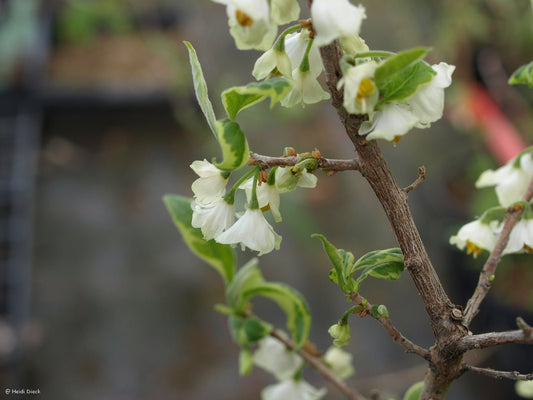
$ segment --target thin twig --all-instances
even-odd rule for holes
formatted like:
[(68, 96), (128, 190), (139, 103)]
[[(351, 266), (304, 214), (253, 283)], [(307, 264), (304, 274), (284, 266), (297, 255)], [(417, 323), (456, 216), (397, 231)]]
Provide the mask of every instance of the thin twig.
[[(509, 208), (502, 230), (495, 246), (484, 266), (480, 274), (477, 286), (472, 296), (468, 301), (462, 322), (464, 326), (468, 327), (475, 316), (479, 311), (479, 307), (486, 296), (491, 287), (493, 277), (496, 271), (497, 265), (508, 242), (510, 234), (524, 210), (523, 206), (519, 204)], [(524, 201), (529, 202), (533, 196), (533, 179), (532, 179), (523, 198)]]
[(522, 374), (516, 371), (502, 371), (486, 368), (477, 367), (466, 364), (462, 366), (462, 372), (466, 372), (469, 371), (474, 372), (490, 377), (497, 379), (502, 379), (502, 378), (514, 380), (533, 380), (533, 373), (526, 374)]
[[(277, 166), (281, 166), (283, 167), (296, 165), (302, 158), (298, 156), (273, 157), (252, 153), (248, 162), (249, 165), (259, 164), (264, 168), (269, 168)], [(357, 159), (347, 160), (333, 159), (329, 159), (321, 157), (317, 158), (319, 168), (329, 171), (359, 170), (359, 163)]]
[(418, 178), (411, 184), (405, 188), (403, 188), (404, 192), (408, 193), (414, 189), (419, 185), (425, 180), (426, 169), (425, 166), (420, 166), (418, 169)]
[[(366, 312), (365, 315), (371, 315), (375, 319), (382, 324), (389, 334), (394, 341), (399, 344), (405, 349), (407, 353), (413, 353), (418, 355), (427, 360), (430, 360), (430, 352), (426, 349), (422, 347), (415, 344), (408, 339), (395, 327), (390, 318), (381, 316), (379, 317), (372, 315), (372, 304), (367, 302), (365, 308)], [(351, 293), (350, 298), (357, 304), (361, 304), (363, 299), (358, 293)]]
[(518, 330), (499, 332), (493, 332), (476, 335), (466, 336), (461, 339), (458, 345), (458, 351), (464, 351), (476, 349), (480, 349), (507, 344), (533, 344), (533, 330), (526, 330), (520, 329)]
[(297, 349), (294, 343), (276, 330), (275, 329), (271, 332), (271, 336), (277, 339), (283, 343), (289, 348), (296, 351), (305, 361), (308, 365), (318, 371), (324, 378), (328, 380), (342, 392), (349, 400), (367, 400), (367, 398), (348, 386), (331, 371), (321, 359), (316, 357), (305, 350), (301, 348)]

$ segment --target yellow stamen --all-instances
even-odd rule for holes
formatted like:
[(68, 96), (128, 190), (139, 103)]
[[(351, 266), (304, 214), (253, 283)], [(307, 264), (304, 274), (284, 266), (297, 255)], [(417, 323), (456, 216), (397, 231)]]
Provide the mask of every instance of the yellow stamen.
[(524, 243), (523, 247), (526, 252), (530, 254), (533, 254), (533, 248)]
[(475, 258), (484, 250), (473, 243), (468, 240), (466, 242), (467, 254), (473, 254), (473, 257)]
[(394, 146), (396, 146), (398, 142), (399, 142), (402, 137), (402, 135), (398, 135), (394, 136), (394, 137), (392, 141)]
[(238, 24), (244, 27), (248, 27), (253, 25), (254, 21), (250, 16), (240, 10), (237, 9), (235, 14)]
[(370, 78), (363, 78), (359, 86), (359, 88), (356, 99), (360, 104), (362, 104), (364, 100), (368, 98), (373, 94), (375, 90), (375, 86)]
[(262, 213), (263, 212), (267, 212), (266, 211), (270, 210), (270, 204), (267, 204), (267, 205), (261, 208)]

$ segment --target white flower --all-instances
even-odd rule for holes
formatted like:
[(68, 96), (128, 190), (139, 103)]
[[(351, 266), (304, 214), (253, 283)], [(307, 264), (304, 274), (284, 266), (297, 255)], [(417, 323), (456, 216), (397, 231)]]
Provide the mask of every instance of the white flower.
[(354, 368), (352, 364), (353, 355), (335, 346), (331, 346), (326, 352), (324, 356), (324, 360), (328, 365), (332, 369), (333, 373), (341, 379), (344, 379), (350, 376), (354, 373)]
[(432, 122), (439, 120), (443, 116), (444, 102), (444, 89), (450, 86), (452, 82), (451, 76), (455, 69), (455, 66), (442, 62), (436, 65), (431, 66), (437, 73), (431, 81), (420, 89), (411, 97), (407, 101), (413, 112), (419, 121), (415, 126), (419, 128), (428, 128)]
[(496, 186), (495, 190), (499, 201), (502, 206), (507, 207), (516, 202), (522, 199), (533, 176), (533, 163), (531, 153), (526, 153), (521, 155), (519, 159), (516, 158), (496, 170), (488, 170), (483, 172), (475, 184), (477, 188)]
[(279, 380), (283, 380), (292, 379), (294, 376), (303, 365), (303, 359), (296, 353), (287, 349), (285, 345), (273, 337), (267, 336), (259, 341), (259, 346), (253, 355), (253, 360), (254, 364), (274, 375)]
[(251, 49), (261, 50), (265, 51), (270, 48), (277, 34), (277, 24), (271, 22), (269, 4), (267, 0), (212, 0), (218, 3), (225, 4), (228, 17), (228, 23), (230, 27), (230, 32), (235, 41), (237, 48), (242, 50)]
[(221, 198), (219, 200), (211, 203), (205, 204), (194, 202), (191, 205), (193, 210), (192, 221), (192, 226), (196, 228), (200, 228), (206, 240), (209, 240), (214, 238), (232, 225), (235, 219), (235, 213), (233, 205), (229, 204)]
[[(275, 222), (280, 222), (282, 219), (279, 209), (280, 205), (280, 193), (275, 185), (271, 185), (266, 182), (264, 182), (256, 187), (256, 194), (259, 205), (259, 207), (262, 211), (266, 211), (270, 209), (274, 218)], [(245, 190), (248, 202), (250, 202), (252, 194), (253, 178), (250, 178), (238, 187)]]
[(467, 254), (473, 254), (475, 258), (484, 250), (491, 252), (495, 245), (498, 238), (500, 223), (495, 220), (488, 223), (483, 222), (480, 218), (463, 226), (458, 233), (450, 238), (450, 244), (455, 245), (462, 251), (466, 246)]
[(260, 255), (268, 253), (275, 249), (279, 249), (281, 238), (274, 230), (265, 218), (260, 209), (247, 209), (243, 216), (238, 219), (233, 225), (224, 232), (214, 238), (216, 241), (223, 244), (236, 244), (240, 243), (242, 248), (247, 247), (252, 250), (258, 251)]
[(274, 46), (263, 54), (260, 58), (256, 60), (252, 74), (258, 81), (265, 78), (269, 75), (276, 69), (283, 75), (287, 77), (292, 77), (292, 66), (289, 57), (285, 51), (280, 51)]
[(283, 193), (292, 191), (296, 189), (296, 187), (311, 188), (316, 187), (317, 182), (317, 178), (314, 174), (310, 173), (304, 168), (298, 172), (294, 172), (293, 168), (289, 167), (280, 168), (280, 167), (276, 169), (275, 176), (275, 180), (277, 189), (279, 193)]
[(533, 380), (529, 380), (527, 381), (517, 381), (515, 384), (515, 390), (518, 395), (524, 398), (531, 399), (533, 399)]
[(362, 20), (366, 18), (365, 9), (363, 6), (354, 6), (347, 0), (314, 0), (311, 7), (311, 15), (313, 27), (316, 35), (315, 39), (317, 46), (325, 46), (332, 42), (336, 39), (359, 34)]
[(289, 23), (298, 19), (300, 12), (300, 8), (297, 0), (271, 0), (271, 17), (277, 24), (281, 25)]
[(508, 243), (503, 253), (504, 254), (514, 253), (521, 252), (533, 253), (533, 219), (522, 218), (515, 226), (511, 232)]
[[(309, 31), (305, 29), (297, 33), (288, 34), (285, 38), (285, 50), (291, 62), (291, 65), (296, 68), (300, 65), (304, 56), (309, 40)], [(320, 75), (324, 68), (319, 50), (314, 41), (308, 54), (309, 66), (312, 76), (317, 77)], [(291, 73), (288, 77), (292, 77)]]
[(217, 201), (224, 195), (227, 182), (227, 178), (222, 175), (222, 171), (205, 159), (202, 161), (194, 161), (190, 166), (200, 178), (196, 179), (192, 184), (192, 189), (195, 196), (196, 202), (205, 204)]
[(379, 64), (375, 62), (367, 62), (347, 69), (344, 75), (339, 81), (337, 88), (344, 87), (344, 95), (343, 106), (350, 114), (370, 114), (374, 109), (379, 97), (379, 91), (374, 84), (373, 79), (374, 73)]
[(417, 124), (418, 119), (406, 104), (400, 103), (387, 103), (378, 111), (373, 114), (372, 120), (363, 122), (359, 130), (359, 134), (366, 135), (368, 140), (377, 139), (384, 139), (390, 141), (397, 141), (400, 137), (404, 135)]
[(442, 117), (444, 105), (444, 88), (448, 87), (451, 83), (451, 75), (456, 67), (445, 63), (431, 66), (437, 73), (429, 83), (422, 87), (412, 96), (400, 102), (385, 103), (380, 109), (370, 116), (370, 121), (363, 122), (358, 134), (367, 135), (367, 140), (378, 139), (383, 139), (396, 142), (414, 127), (423, 128), (427, 128), (434, 122)]
[(300, 380), (296, 381), (292, 380), (286, 380), (276, 384), (267, 386), (261, 393), (261, 400), (318, 400), (325, 396), (328, 391), (324, 388), (318, 390), (305, 381)]
[(313, 104), (330, 98), (329, 93), (324, 90), (316, 79), (309, 70), (305, 71), (301, 71), (300, 68), (296, 68), (293, 72), (292, 80), (293, 84), (291, 90), (286, 97), (281, 100), (281, 105), (285, 107), (291, 107), (298, 104)]

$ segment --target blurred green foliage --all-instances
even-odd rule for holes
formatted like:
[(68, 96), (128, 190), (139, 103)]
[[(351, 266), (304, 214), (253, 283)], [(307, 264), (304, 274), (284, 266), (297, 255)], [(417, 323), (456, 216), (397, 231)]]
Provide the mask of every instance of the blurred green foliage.
[(111, 34), (119, 34), (131, 32), (134, 26), (131, 12), (127, 1), (123, 0), (71, 0), (66, 5), (61, 12), (58, 18), (57, 25), (57, 30), (58, 38), (60, 42), (85, 44), (90, 42), (99, 34), (103, 32)]

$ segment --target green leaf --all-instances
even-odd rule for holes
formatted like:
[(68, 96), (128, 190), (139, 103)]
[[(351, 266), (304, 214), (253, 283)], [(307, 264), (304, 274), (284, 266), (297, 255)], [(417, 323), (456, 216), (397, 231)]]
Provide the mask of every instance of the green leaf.
[(378, 86), (382, 97), (379, 102), (380, 105), (387, 102), (400, 101), (408, 98), (415, 94), (420, 87), (431, 82), (436, 73), (428, 64), (423, 61), (419, 61), (414, 64), (404, 69), (395, 75), (391, 79), (381, 82), (380, 86)]
[(420, 381), (412, 385), (406, 392), (403, 398), (403, 400), (419, 400), (421, 394), (424, 386), (424, 382)]
[(228, 304), (231, 307), (238, 313), (242, 313), (248, 306), (248, 299), (243, 296), (243, 293), (248, 289), (256, 284), (264, 282), (264, 280), (260, 270), (258, 267), (258, 258), (253, 258), (241, 268), (237, 272), (231, 283), (226, 290), (226, 296)]
[(217, 270), (223, 278), (226, 284), (231, 282), (236, 268), (234, 252), (230, 246), (217, 243), (213, 240), (206, 241), (203, 237), (201, 230), (197, 228), (192, 227), (191, 222), (192, 218), (191, 199), (176, 195), (165, 195), (163, 199), (176, 227), (179, 229), (184, 241), (195, 254)]
[(234, 341), (242, 346), (247, 346), (260, 340), (271, 333), (273, 329), (271, 325), (254, 317), (239, 317), (231, 316), (229, 319), (229, 325), (231, 334)]
[(372, 305), (371, 311), (371, 315), (375, 318), (381, 318), (379, 317), (389, 318), (389, 314), (387, 309), (385, 305)]
[(348, 272), (353, 268), (354, 255), (353, 254), (342, 249), (338, 249), (332, 244), (321, 234), (313, 234), (311, 237), (320, 239), (327, 254), (334, 267), (334, 269), (330, 271), (329, 276), (330, 280), (338, 285), (344, 293), (351, 293), (354, 289), (354, 282), (351, 276), (353, 273)]
[(249, 300), (255, 296), (261, 296), (267, 298), (276, 302), (285, 313), (287, 317), (287, 326), (292, 336), (293, 340), (298, 347), (302, 346), (307, 339), (309, 333), (311, 320), (309, 308), (303, 296), (294, 289), (282, 283), (270, 282), (265, 281), (258, 267), (257, 259), (253, 259), (238, 271), (232, 282), (228, 287), (226, 292), (228, 304), (238, 312), (244, 311), (248, 306)]
[(216, 118), (211, 101), (209, 100), (207, 87), (201, 66), (194, 48), (190, 42), (184, 41), (189, 53), (189, 58), (192, 71), (194, 88), (197, 100), (204, 115), (213, 134), (217, 137), (217, 133)]
[(272, 108), (275, 104), (287, 95), (291, 88), (291, 83), (286, 78), (280, 77), (276, 77), (265, 81), (249, 83), (248, 85), (229, 88), (222, 93), (222, 101), (226, 111), (230, 119), (235, 119), (236, 115), (242, 110), (264, 100), (265, 98), (270, 97), (271, 101), (270, 107)]
[(407, 68), (413, 65), (424, 58), (430, 49), (426, 48), (412, 48), (414, 49), (407, 50), (397, 54), (389, 58), (380, 65), (375, 71), (374, 80), (380, 90), (386, 82), (395, 78), (395, 76)]
[(529, 63), (520, 67), (515, 71), (513, 73), (507, 82), (511, 85), (522, 84), (527, 84), (529, 88), (533, 88), (533, 61)]
[(311, 322), (310, 312), (307, 303), (301, 294), (294, 289), (282, 283), (272, 282), (265, 282), (255, 285), (244, 294), (245, 297), (250, 298), (258, 295), (272, 300), (277, 303), (280, 308), (284, 311), (287, 317), (287, 327), (291, 333), (292, 338), (295, 344), (298, 348), (302, 346), (308, 338)]
[(245, 136), (236, 122), (229, 119), (216, 121), (217, 133), (217, 138), (221, 147), (223, 157), (223, 161), (220, 163), (214, 163), (218, 168), (224, 170), (234, 170), (240, 168), (246, 164), (249, 158), (249, 147)]
[(399, 278), (404, 269), (404, 262), (403, 255), (400, 249), (396, 248), (381, 250), (374, 251), (366, 254), (356, 261), (351, 271), (352, 273), (356, 271), (364, 268), (360, 276), (356, 279), (357, 287), (369, 276), (381, 279), (394, 280)]

